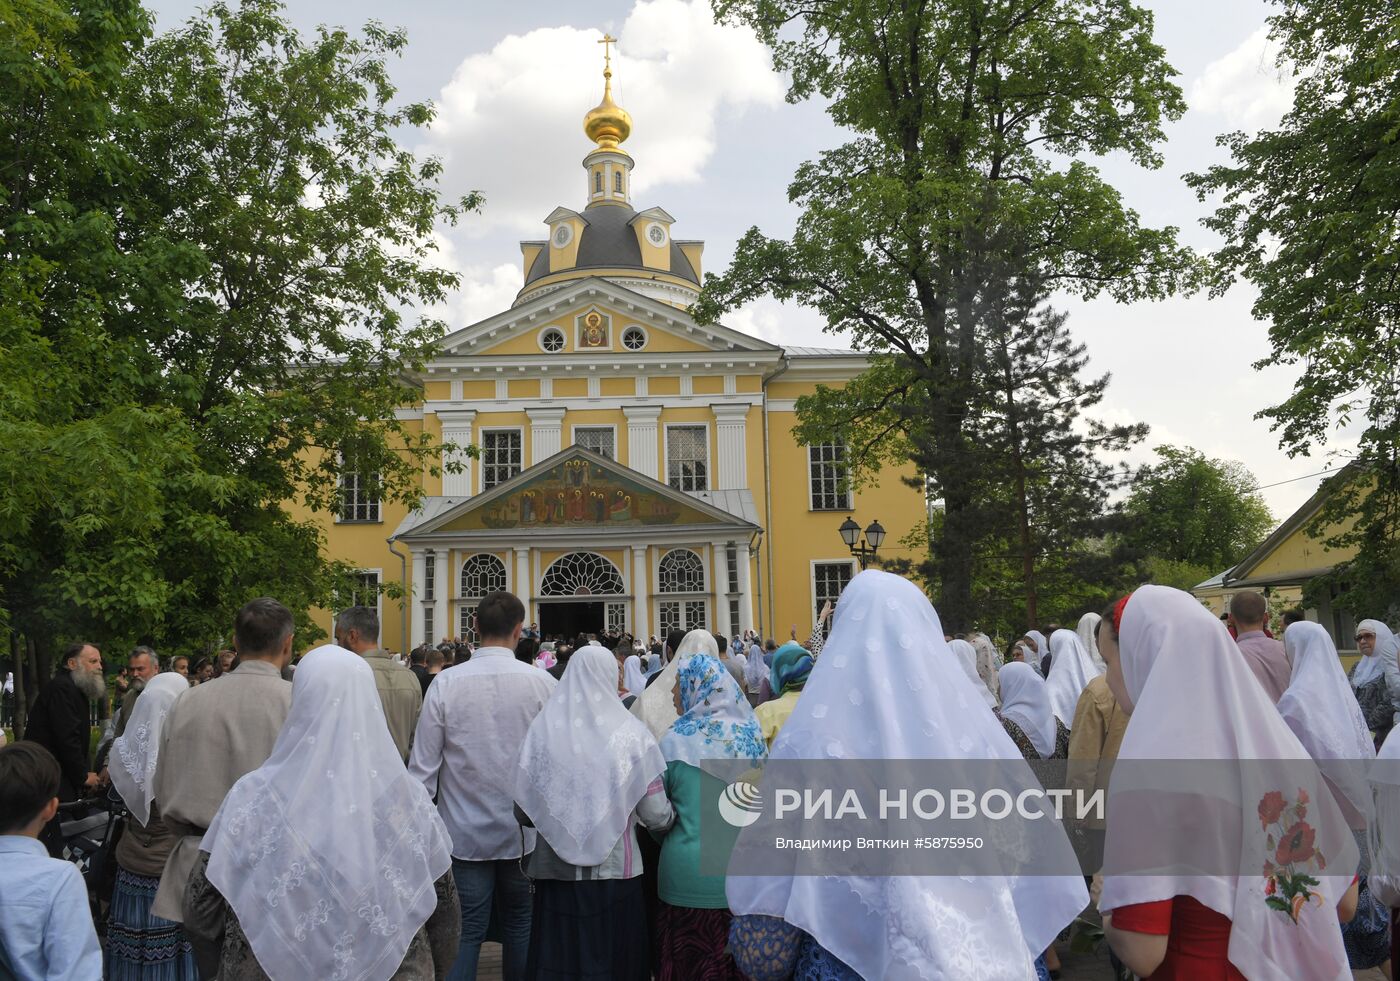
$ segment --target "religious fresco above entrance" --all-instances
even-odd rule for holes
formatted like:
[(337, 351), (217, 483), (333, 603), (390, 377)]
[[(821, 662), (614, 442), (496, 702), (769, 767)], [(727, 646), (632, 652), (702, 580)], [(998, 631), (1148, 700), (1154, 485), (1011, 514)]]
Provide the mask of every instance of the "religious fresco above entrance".
[(714, 518), (698, 509), (644, 487), (589, 459), (574, 457), (550, 468), (509, 494), (486, 503), (451, 522), (447, 529), (460, 530), (554, 528), (584, 526), (634, 527), (656, 525), (684, 525), (714, 523)]

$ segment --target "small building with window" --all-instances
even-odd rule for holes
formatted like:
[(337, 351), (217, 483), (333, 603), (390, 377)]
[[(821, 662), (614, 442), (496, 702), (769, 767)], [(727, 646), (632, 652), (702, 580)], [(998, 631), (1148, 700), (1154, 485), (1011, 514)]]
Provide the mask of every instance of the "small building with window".
[(547, 637), (613, 629), (642, 636), (702, 627), (728, 636), (751, 628), (779, 641), (808, 636), (821, 605), (837, 598), (857, 566), (837, 531), (849, 515), (863, 527), (876, 519), (888, 531), (881, 556), (916, 558), (900, 541), (927, 518), (922, 493), (905, 482), (913, 466), (882, 472), (878, 484), (852, 491), (845, 478), (844, 444), (803, 445), (794, 436), (797, 400), (823, 386), (840, 387), (867, 368), (866, 355), (836, 348), (782, 347), (723, 325), (699, 325), (687, 311), (699, 296), (703, 243), (674, 237), (675, 218), (659, 207), (637, 211), (630, 200), (632, 159), (622, 146), (632, 123), (608, 91), (584, 124), (595, 146), (584, 158), (587, 201), (579, 212), (560, 206), (546, 217), (547, 237), (521, 243), (523, 284), (511, 308), (447, 335), (418, 378), (421, 400), (398, 411), (411, 433), (427, 432), (445, 443), (443, 475), (424, 474), (422, 505), (414, 511), (370, 497), (373, 484), (347, 466), (342, 479), (343, 509), (324, 524), (330, 555), (363, 570), (366, 586), (403, 577), (407, 600), (380, 602), (386, 647), (473, 637), (475, 602), (495, 588), (515, 591)]

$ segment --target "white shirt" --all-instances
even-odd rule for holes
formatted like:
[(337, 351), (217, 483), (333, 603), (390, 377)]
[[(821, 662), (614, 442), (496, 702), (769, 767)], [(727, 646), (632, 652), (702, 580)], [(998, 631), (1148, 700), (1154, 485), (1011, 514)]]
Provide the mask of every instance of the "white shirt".
[[(514, 814), (514, 792), (519, 754), (529, 726), (557, 684), (552, 675), (516, 660), (512, 651), (498, 647), (477, 648), (468, 662), (442, 671), (428, 688), (407, 769), (437, 798), (439, 812), (451, 836), (453, 858), (474, 861), (520, 858), (522, 839)], [(535, 831), (525, 830), (524, 852), (534, 850)]]

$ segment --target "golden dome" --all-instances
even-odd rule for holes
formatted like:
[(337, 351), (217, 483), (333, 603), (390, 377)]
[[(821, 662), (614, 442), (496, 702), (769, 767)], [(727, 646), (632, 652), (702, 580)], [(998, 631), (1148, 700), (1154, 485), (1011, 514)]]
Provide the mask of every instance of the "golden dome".
[[(632, 123), (630, 115), (613, 101), (611, 91), (610, 59), (604, 69), (605, 86), (602, 101), (584, 116), (584, 128), (586, 135), (596, 143), (599, 149), (619, 149), (618, 145), (627, 139), (630, 134)], [(611, 37), (605, 40), (611, 42)]]

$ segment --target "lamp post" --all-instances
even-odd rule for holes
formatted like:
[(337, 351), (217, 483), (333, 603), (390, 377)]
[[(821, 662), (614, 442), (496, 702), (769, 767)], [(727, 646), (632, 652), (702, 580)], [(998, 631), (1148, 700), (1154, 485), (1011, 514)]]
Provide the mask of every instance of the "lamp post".
[(849, 515), (839, 529), (840, 536), (852, 554), (864, 569), (873, 560), (877, 559), (877, 553), (885, 538), (887, 532), (876, 519), (864, 530), (865, 540), (861, 540), (861, 528)]

